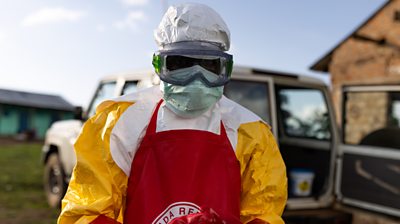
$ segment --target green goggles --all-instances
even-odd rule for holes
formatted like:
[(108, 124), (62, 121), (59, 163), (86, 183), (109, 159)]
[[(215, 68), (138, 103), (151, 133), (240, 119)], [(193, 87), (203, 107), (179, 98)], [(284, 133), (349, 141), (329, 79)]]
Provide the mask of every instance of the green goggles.
[[(184, 50), (181, 49), (177, 50), (158, 51), (153, 56), (153, 65), (157, 74), (160, 76), (160, 79), (168, 83), (184, 86), (197, 78), (202, 79), (209, 87), (221, 86), (225, 84), (229, 81), (232, 71), (233, 63), (233, 59), (232, 55), (216, 50)], [(208, 75), (206, 76), (200, 72), (187, 73), (189, 74), (185, 77), (180, 77), (178, 80), (174, 75), (176, 71), (193, 67), (194, 66), (200, 66), (206, 70), (208, 74), (212, 74), (213, 78)]]

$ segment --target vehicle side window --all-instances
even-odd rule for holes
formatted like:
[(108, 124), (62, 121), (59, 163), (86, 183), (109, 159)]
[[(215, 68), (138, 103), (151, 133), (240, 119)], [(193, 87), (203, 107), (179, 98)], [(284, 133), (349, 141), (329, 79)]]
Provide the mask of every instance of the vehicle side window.
[(278, 111), (281, 125), (282, 125), (284, 134), (290, 137), (294, 137), (307, 138), (321, 140), (331, 140), (331, 129), (327, 105), (322, 91), (317, 89), (282, 87), (277, 88)]
[(364, 91), (350, 92), (344, 92), (345, 99), (344, 106), (344, 142), (348, 144), (377, 146), (400, 149), (400, 92), (380, 91)]
[(232, 80), (224, 87), (224, 94), (230, 99), (236, 102), (250, 110), (259, 116), (265, 121), (271, 125), (270, 114), (270, 109), (269, 100), (268, 87), (267, 83), (254, 82), (248, 81)]
[(104, 82), (106, 83), (101, 83), (97, 90), (95, 95), (92, 101), (88, 110), (88, 117), (90, 117), (94, 115), (96, 110), (96, 107), (103, 101), (107, 99), (110, 99), (116, 96), (113, 94), (115, 94), (116, 82)]
[(137, 87), (138, 81), (128, 81), (126, 82), (125, 82), (122, 92), (121, 96), (122, 95), (124, 95), (132, 93), (137, 91), (138, 89)]

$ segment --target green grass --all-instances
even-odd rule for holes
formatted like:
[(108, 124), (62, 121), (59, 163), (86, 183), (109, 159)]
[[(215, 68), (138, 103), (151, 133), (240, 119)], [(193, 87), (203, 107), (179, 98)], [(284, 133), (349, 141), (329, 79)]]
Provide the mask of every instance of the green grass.
[(41, 162), (41, 144), (12, 144), (10, 145), (0, 145), (0, 223), (5, 224), (48, 224), (55, 223), (60, 210), (50, 208), (47, 204), (43, 188), (43, 166)]

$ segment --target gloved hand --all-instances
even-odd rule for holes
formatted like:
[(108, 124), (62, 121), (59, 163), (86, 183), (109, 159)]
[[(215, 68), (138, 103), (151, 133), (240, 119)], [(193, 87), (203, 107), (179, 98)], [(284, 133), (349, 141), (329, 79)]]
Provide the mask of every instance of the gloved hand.
[(96, 219), (89, 223), (92, 224), (122, 224), (120, 223), (115, 220), (104, 215), (99, 215)]
[(270, 224), (265, 221), (258, 219), (256, 219), (251, 221), (247, 224)]
[(188, 215), (176, 218), (172, 220), (170, 224), (227, 224), (226, 222), (222, 220), (219, 216), (213, 209), (209, 208), (202, 208), (200, 212), (198, 213)]

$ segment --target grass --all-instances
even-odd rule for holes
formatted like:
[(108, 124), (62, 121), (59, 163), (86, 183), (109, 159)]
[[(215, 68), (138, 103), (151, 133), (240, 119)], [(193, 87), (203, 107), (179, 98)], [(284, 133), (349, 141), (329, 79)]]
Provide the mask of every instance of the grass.
[(41, 144), (33, 143), (35, 144), (14, 144), (0, 145), (0, 222), (3, 224), (50, 224), (55, 223), (60, 210), (51, 208), (47, 204), (42, 184), (43, 176), (43, 165), (40, 160), (41, 156)]

